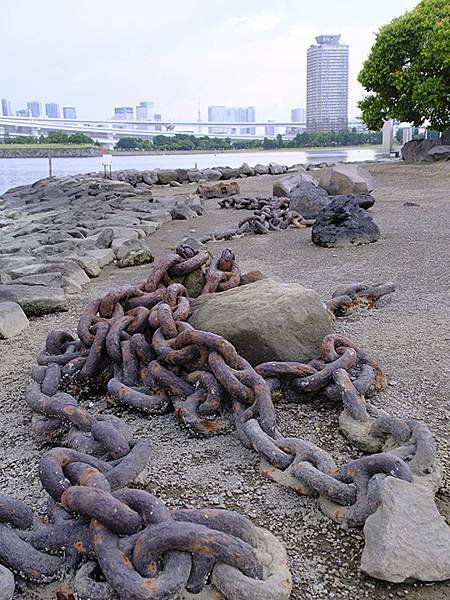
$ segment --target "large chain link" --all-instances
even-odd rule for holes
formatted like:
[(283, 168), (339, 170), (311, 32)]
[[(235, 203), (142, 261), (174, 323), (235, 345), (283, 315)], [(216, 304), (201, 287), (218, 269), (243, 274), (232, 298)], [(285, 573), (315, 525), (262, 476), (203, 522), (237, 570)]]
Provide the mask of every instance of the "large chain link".
[[(238, 436), (245, 447), (254, 449), (264, 461), (266, 475), (302, 494), (318, 495), (324, 512), (347, 526), (361, 526), (378, 507), (380, 483), (388, 474), (409, 481), (432, 472), (435, 459), (434, 440), (423, 422), (399, 419), (377, 409), (364, 398), (384, 387), (382, 369), (362, 350), (341, 334), (324, 337), (319, 356), (308, 362), (268, 362), (253, 368), (224, 337), (194, 328), (187, 322), (190, 312), (189, 295), (184, 283), (195, 272), (205, 294), (239, 286), (240, 272), (233, 253), (228, 249), (210, 263), (210, 255), (181, 244), (176, 251), (157, 260), (146, 282), (116, 289), (87, 305), (77, 325), (78, 340), (65, 331), (50, 331), (44, 351), (39, 355), (25, 399), (33, 414), (32, 425), (34, 433), (55, 439), (65, 431), (67, 447), (54, 448), (42, 455), (38, 476), (49, 495), (48, 523), (29, 532), (34, 517), (24, 503), (0, 496), (0, 562), (31, 580), (46, 581), (66, 572), (75, 573), (74, 585), (79, 598), (161, 599), (174, 597), (184, 589), (196, 594), (211, 580), (227, 599), (255, 597), (286, 599), (290, 591), (290, 577), (274, 538), (270, 541), (244, 517), (228, 511), (169, 511), (159, 499), (145, 491), (129, 488), (152, 455), (148, 441), (134, 439), (127, 424), (115, 416), (86, 411), (76, 399), (82, 389), (106, 388), (115, 400), (145, 413), (155, 414), (174, 409), (184, 425), (197, 435), (207, 435), (227, 429), (229, 404)], [(278, 430), (271, 391), (290, 386), (300, 398), (323, 394), (342, 403), (341, 427), (350, 439), (372, 453), (338, 467), (331, 454), (303, 439), (283, 436)], [(378, 292), (358, 286), (336, 291), (335, 297), (362, 298), (370, 304)], [(275, 557), (271, 569), (262, 571), (260, 546)], [(107, 582), (95, 581), (93, 563), (79, 563), (88, 558), (96, 559)], [(226, 583), (227, 572), (237, 580), (234, 587)], [(344, 303), (327, 304), (331, 312)]]

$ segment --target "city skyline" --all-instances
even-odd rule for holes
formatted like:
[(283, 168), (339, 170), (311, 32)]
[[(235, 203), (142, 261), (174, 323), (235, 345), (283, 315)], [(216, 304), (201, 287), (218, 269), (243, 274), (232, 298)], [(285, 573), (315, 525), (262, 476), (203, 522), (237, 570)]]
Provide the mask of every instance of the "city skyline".
[[(136, 98), (150, 98), (164, 112), (164, 118), (175, 120), (197, 116), (199, 98), (204, 122), (207, 106), (219, 103), (229, 106), (256, 106), (260, 120), (285, 119), (291, 106), (306, 106), (306, 50), (316, 35), (341, 33), (341, 41), (350, 46), (349, 84), (349, 119), (358, 115), (356, 103), (363, 91), (355, 79), (373, 43), (379, 27), (413, 7), (416, 0), (399, 0), (395, 3), (385, 0), (361, 6), (356, 0), (323, 1), (320, 6), (289, 0), (281, 0), (276, 6), (266, 0), (207, 4), (201, 0), (150, 2), (131, 0), (126, 11), (120, 10), (121, 4), (113, 0), (93, 3), (82, 0), (75, 5), (60, 3), (56, 12), (49, 0), (31, 4), (18, 0), (2, 7), (2, 17), (10, 23), (21, 23), (21, 51), (2, 63), (1, 94), (12, 101), (16, 109), (24, 108), (28, 100), (45, 96), (62, 106), (76, 106), (80, 118), (107, 118), (114, 106), (135, 106)], [(0, 40), (1, 56), (7, 56), (16, 39), (14, 27), (4, 31)], [(42, 39), (38, 31), (52, 32)], [(64, 48), (64, 52), (55, 52), (56, 48)]]

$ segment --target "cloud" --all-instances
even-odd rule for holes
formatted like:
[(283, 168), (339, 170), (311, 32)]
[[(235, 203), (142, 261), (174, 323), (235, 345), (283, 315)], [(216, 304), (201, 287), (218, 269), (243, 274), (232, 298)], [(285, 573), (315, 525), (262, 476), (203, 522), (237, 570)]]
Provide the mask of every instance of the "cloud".
[(268, 11), (265, 11), (245, 17), (231, 18), (225, 25), (226, 28), (231, 28), (240, 27), (249, 32), (255, 34), (260, 34), (265, 33), (275, 28), (281, 21), (281, 17), (276, 13)]

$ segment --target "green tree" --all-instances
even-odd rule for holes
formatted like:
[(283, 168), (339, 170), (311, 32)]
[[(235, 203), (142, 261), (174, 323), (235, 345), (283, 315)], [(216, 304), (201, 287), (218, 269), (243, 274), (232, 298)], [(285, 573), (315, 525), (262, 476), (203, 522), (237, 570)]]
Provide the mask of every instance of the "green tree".
[(443, 131), (450, 126), (450, 0), (422, 0), (414, 9), (395, 19), (380, 29), (370, 54), (358, 76), (358, 80), (370, 94), (358, 103), (364, 120), (370, 130), (380, 130), (385, 119), (394, 118), (400, 121), (410, 122), (418, 126), (428, 121), (433, 129)]

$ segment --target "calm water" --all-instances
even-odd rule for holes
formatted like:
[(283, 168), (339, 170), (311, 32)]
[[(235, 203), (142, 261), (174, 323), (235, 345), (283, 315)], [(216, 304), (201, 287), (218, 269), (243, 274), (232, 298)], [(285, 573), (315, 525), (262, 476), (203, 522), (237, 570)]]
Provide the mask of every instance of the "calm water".
[[(317, 163), (327, 161), (355, 161), (372, 160), (380, 156), (380, 148), (371, 149), (366, 147), (359, 149), (350, 149), (338, 148), (334, 150), (292, 151), (267, 151), (234, 153), (162, 155), (130, 156), (113, 156), (113, 170), (132, 168), (140, 170), (158, 168), (205, 168), (215, 166), (225, 166), (236, 167), (246, 162), (252, 166), (258, 163), (267, 164), (272, 161), (288, 165), (299, 163)], [(30, 158), (26, 159), (0, 159), (0, 194), (10, 188), (30, 183), (48, 176), (48, 160), (44, 158)], [(53, 158), (53, 175), (58, 176), (70, 175), (102, 170), (101, 157), (92, 158)]]

